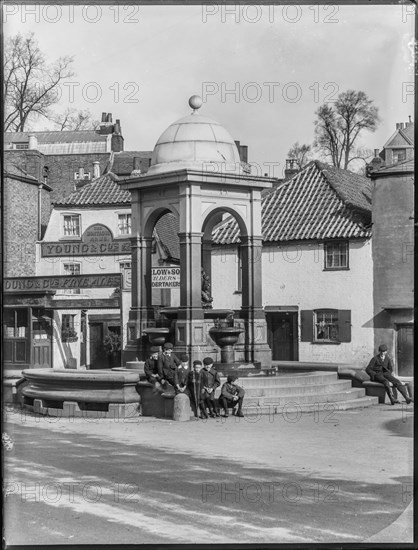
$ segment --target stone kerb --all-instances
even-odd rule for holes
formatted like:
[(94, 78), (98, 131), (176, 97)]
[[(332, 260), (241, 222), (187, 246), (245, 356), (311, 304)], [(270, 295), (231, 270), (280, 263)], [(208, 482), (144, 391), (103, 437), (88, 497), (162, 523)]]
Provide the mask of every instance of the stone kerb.
[(64, 369), (27, 369), (21, 372), (28, 384), (22, 389), (23, 399), (23, 407), (39, 414), (68, 417), (86, 416), (107, 417), (113, 418), (118, 417), (125, 418), (139, 415), (140, 397), (136, 388), (140, 374), (132, 372), (123, 373), (102, 370), (92, 371), (75, 371)]

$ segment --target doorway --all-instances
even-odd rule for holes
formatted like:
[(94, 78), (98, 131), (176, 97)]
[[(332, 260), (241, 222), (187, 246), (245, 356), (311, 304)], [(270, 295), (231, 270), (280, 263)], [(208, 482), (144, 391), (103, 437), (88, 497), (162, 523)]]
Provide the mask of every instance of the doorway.
[(104, 341), (106, 336), (110, 333), (117, 335), (121, 338), (120, 315), (116, 314), (93, 315), (89, 315), (89, 350), (90, 356), (89, 369), (107, 369), (116, 366), (120, 366), (121, 352), (114, 354), (106, 353)]
[(398, 376), (414, 376), (413, 369), (414, 335), (414, 328), (412, 324), (399, 324), (397, 327), (396, 353), (397, 357), (397, 371)]
[(298, 342), (297, 319), (298, 313), (295, 311), (276, 311), (274, 312), (267, 312), (268, 343), (272, 351), (272, 359), (278, 361), (298, 361)]

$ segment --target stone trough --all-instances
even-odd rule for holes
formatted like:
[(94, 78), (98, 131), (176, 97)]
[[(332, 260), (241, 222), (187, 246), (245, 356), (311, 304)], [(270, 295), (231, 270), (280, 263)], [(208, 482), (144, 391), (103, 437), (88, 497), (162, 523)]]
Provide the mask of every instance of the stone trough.
[(27, 385), (22, 389), (24, 407), (36, 413), (52, 416), (75, 417), (125, 418), (139, 416), (140, 412), (140, 397), (136, 389), (139, 378), (139, 373), (131, 372), (118, 372), (106, 370), (80, 371), (61, 369), (27, 369), (22, 372), (23, 377), (27, 380)]

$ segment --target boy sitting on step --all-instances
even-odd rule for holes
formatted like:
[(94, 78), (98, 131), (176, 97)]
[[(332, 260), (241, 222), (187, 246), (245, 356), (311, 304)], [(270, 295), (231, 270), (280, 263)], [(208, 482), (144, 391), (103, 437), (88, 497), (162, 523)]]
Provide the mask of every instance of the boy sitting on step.
[[(228, 408), (233, 408), (233, 412), (236, 416), (240, 417), (244, 417), (242, 410), (243, 399), (245, 394), (245, 390), (241, 387), (237, 385), (238, 376), (231, 374), (227, 376), (227, 381), (223, 385), (221, 389), (221, 394), (219, 400), (219, 405), (223, 408), (225, 412), (224, 416), (229, 417)], [(237, 411), (234, 410), (237, 405)]]

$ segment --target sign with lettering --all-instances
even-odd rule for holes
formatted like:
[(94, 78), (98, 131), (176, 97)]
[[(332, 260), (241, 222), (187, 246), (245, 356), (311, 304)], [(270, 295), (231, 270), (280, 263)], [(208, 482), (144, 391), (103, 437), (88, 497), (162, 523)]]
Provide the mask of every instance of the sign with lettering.
[(180, 288), (180, 267), (152, 267), (152, 288)]
[(3, 281), (3, 288), (4, 292), (43, 291), (48, 290), (69, 289), (121, 287), (121, 273), (113, 273), (115, 274), (95, 275), (81, 275), (36, 277), (16, 278), (5, 278)]
[(78, 256), (91, 256), (131, 254), (131, 245), (129, 239), (113, 239), (113, 235), (109, 228), (102, 224), (93, 224), (86, 229), (80, 241), (70, 241), (48, 242), (41, 243), (41, 257)]

